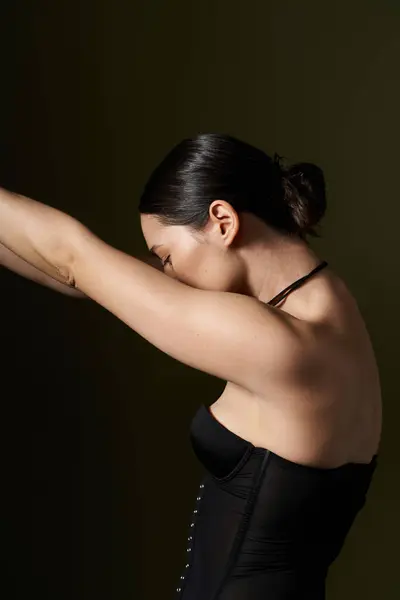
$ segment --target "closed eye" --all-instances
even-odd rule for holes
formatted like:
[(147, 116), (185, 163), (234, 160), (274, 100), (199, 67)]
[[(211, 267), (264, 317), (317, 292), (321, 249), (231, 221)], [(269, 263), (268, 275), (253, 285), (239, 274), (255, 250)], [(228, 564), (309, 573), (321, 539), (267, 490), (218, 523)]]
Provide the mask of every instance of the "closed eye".
[(168, 264), (172, 266), (171, 257), (171, 255), (168, 255), (164, 261), (162, 263), (164, 268), (167, 264)]

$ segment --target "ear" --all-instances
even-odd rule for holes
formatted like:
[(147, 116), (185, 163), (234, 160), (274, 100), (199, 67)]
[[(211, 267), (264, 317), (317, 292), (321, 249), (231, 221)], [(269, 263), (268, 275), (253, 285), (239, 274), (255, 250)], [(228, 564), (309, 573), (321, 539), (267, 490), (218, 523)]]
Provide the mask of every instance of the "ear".
[(232, 244), (238, 233), (240, 226), (240, 222), (238, 213), (232, 206), (231, 204), (223, 200), (214, 200), (209, 207), (209, 226), (211, 235), (216, 237), (217, 241), (224, 246), (228, 247)]

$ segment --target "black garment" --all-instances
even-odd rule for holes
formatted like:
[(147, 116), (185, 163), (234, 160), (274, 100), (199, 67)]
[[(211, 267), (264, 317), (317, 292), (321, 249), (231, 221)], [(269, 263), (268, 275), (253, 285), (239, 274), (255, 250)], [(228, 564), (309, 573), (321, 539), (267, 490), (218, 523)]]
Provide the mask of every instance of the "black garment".
[[(329, 565), (337, 556), (356, 515), (365, 503), (366, 496), (377, 462), (377, 454), (369, 464), (348, 463), (337, 468), (324, 469), (297, 464), (277, 455), (268, 449), (257, 447), (229, 430), (217, 420), (203, 403), (191, 422), (190, 437), (194, 452), (207, 471), (201, 482), (189, 531), (186, 565), (177, 588), (177, 597), (181, 600), (323, 600), (325, 596), (325, 581)], [(298, 280), (269, 302), (276, 304), (299, 285)], [(323, 263), (304, 278), (302, 282), (327, 264)]]

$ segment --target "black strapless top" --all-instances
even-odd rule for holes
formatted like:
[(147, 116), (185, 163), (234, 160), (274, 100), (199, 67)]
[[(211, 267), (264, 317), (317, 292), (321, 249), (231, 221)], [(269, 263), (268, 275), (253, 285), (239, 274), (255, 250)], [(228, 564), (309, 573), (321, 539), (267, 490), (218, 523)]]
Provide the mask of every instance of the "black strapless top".
[[(328, 569), (339, 553), (355, 517), (365, 503), (367, 494), (377, 463), (377, 455), (367, 464), (349, 463), (337, 468), (323, 469), (294, 463), (264, 448), (257, 447), (229, 430), (217, 420), (204, 403), (196, 413), (190, 426), (190, 439), (195, 454), (205, 469), (205, 475), (200, 483), (187, 542), (187, 560), (177, 588), (177, 597), (182, 600), (323, 600), (325, 596), (325, 582)], [(295, 282), (272, 299), (269, 304), (278, 304), (294, 289), (328, 263), (324, 262), (306, 276)]]

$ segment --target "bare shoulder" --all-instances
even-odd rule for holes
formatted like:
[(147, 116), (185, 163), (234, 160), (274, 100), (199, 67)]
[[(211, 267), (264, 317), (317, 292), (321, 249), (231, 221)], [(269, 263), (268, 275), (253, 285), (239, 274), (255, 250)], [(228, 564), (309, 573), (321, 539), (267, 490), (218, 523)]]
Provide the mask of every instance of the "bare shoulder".
[(318, 301), (314, 306), (305, 293), (301, 302), (300, 295), (284, 308), (294, 314), (281, 314), (293, 335), (281, 335), (274, 370), (265, 368), (262, 393), (253, 394), (229, 383), (224, 393), (213, 406), (214, 414), (231, 429), (257, 446), (264, 447), (295, 462), (325, 467), (338, 466), (347, 462), (369, 462), (379, 445), (382, 421), (379, 373), (371, 341), (363, 318), (351, 293), (339, 282), (339, 286), (317, 293)]
[[(296, 416), (292, 437), (297, 440), (306, 430), (313, 442), (304, 445), (305, 458), (311, 460), (315, 456), (332, 465), (348, 462), (368, 462), (379, 446), (382, 423), (382, 407), (379, 371), (371, 337), (356, 300), (343, 281), (335, 276), (328, 283), (325, 295), (321, 290), (319, 307), (314, 311), (320, 318), (303, 321), (300, 326), (303, 342), (303, 352), (296, 367), (288, 370), (275, 389), (282, 401), (276, 413), (278, 420)], [(296, 448), (301, 448), (300, 442)]]

